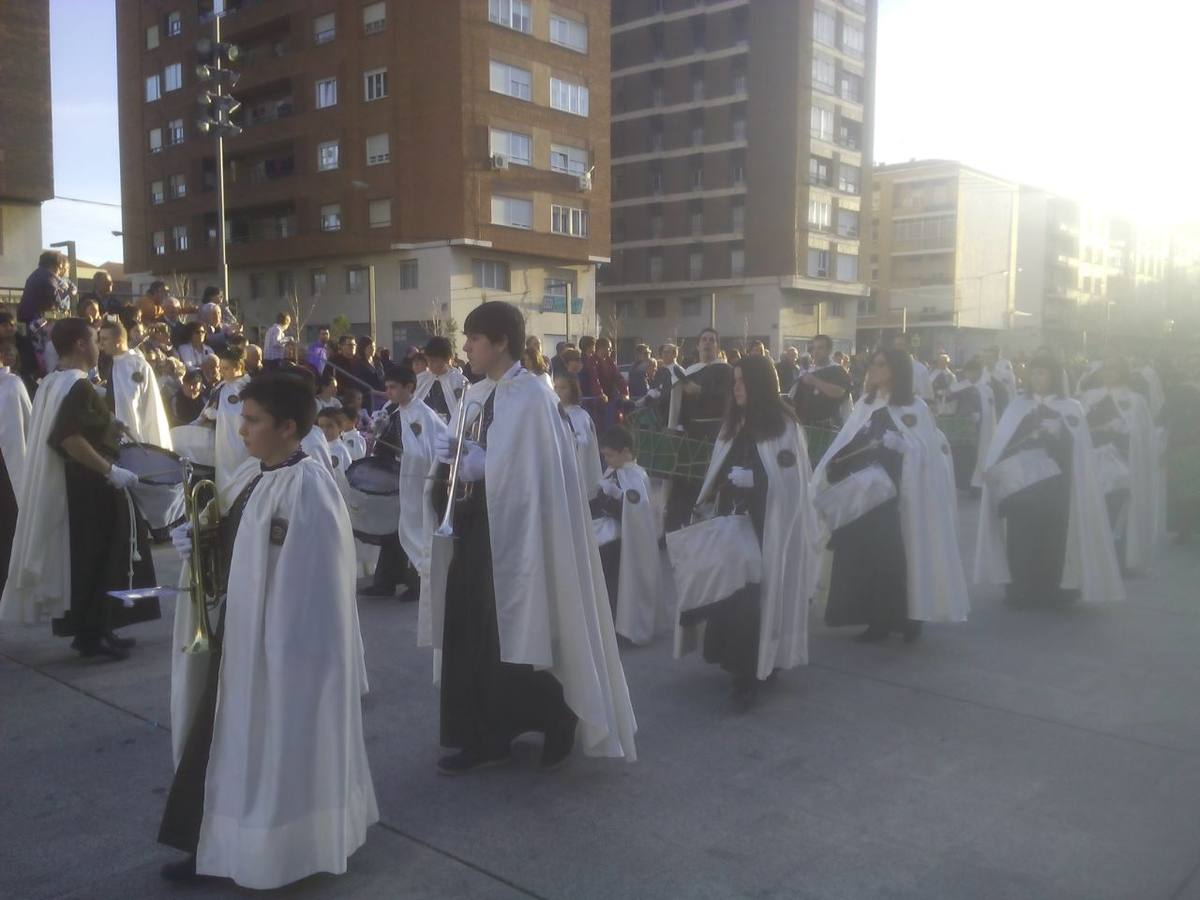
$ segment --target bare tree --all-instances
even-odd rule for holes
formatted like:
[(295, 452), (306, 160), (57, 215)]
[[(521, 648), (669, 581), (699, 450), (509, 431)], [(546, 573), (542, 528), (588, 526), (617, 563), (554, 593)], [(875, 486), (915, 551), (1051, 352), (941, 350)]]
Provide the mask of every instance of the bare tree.
[(311, 303), (305, 304), (301, 301), (294, 287), (286, 296), (286, 307), (291, 319), (293, 336), (298, 343), (302, 341), (305, 328), (317, 306), (320, 298), (318, 294), (311, 297)]
[(456, 335), (458, 331), (458, 324), (454, 318), (442, 315), (442, 308), (436, 296), (431, 303), (431, 318), (420, 323), (422, 327), (429, 335), (444, 337), (449, 340), (452, 353), (457, 352), (456, 345)]

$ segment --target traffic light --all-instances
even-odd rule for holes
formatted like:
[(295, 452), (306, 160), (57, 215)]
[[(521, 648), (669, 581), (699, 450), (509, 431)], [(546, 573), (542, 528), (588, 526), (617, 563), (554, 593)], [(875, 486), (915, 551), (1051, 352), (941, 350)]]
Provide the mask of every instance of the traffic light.
[(196, 100), (201, 108), (201, 116), (197, 121), (197, 127), (201, 134), (215, 133), (220, 137), (235, 137), (243, 130), (231, 120), (232, 114), (240, 108), (241, 104), (227, 92), (236, 85), (240, 74), (229, 66), (238, 59), (239, 53), (237, 46), (203, 37), (197, 42), (198, 64), (195, 71), (203, 90)]

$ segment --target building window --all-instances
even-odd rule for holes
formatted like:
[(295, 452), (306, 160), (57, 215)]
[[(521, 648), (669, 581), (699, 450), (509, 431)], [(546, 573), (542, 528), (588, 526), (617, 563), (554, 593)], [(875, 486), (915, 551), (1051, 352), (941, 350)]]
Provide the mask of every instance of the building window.
[(663, 234), (663, 216), (658, 213), (651, 215), (650, 222), (650, 235), (654, 238), (661, 238)]
[(252, 299), (261, 299), (266, 297), (266, 275), (263, 273), (252, 273), (249, 277), (249, 286), (250, 294)]
[(835, 83), (835, 65), (833, 59), (814, 53), (812, 61), (812, 80), (814, 88), (830, 93), (834, 93)]
[(826, 199), (813, 198), (809, 200), (808, 223), (811, 229), (828, 230), (831, 226), (832, 205), (830, 201)]
[(317, 80), (315, 88), (316, 94), (316, 109), (322, 109), (331, 107), (337, 104), (337, 81), (336, 77)]
[(335, 15), (333, 12), (314, 17), (313, 24), (314, 44), (319, 45), (331, 42), (335, 39), (336, 34)]
[(839, 77), (839, 95), (844, 99), (856, 103), (863, 103), (863, 78), (855, 73), (843, 70)]
[(370, 3), (363, 8), (363, 25), (364, 33), (369, 34), (382, 31), (386, 26), (386, 4), (380, 0), (377, 2)]
[(551, 205), (551, 229), (553, 233), (583, 238), (588, 237), (588, 214), (587, 210), (557, 205)]
[(531, 73), (527, 70), (500, 62), (492, 61), (490, 65), (490, 90), (499, 93), (525, 101), (531, 100)]
[(368, 206), (368, 221), (369, 227), (374, 228), (386, 227), (391, 225), (391, 200), (386, 198), (384, 199), (378, 199), (369, 201)]
[(702, 190), (704, 185), (703, 168), (698, 167), (693, 169), (691, 175), (691, 183), (693, 190)]
[(167, 36), (177, 36), (181, 34), (182, 30), (182, 21), (180, 12), (174, 11), (167, 16), (165, 22), (165, 29)]
[(505, 262), (495, 260), (475, 259), (473, 263), (474, 286), (478, 288), (505, 291), (509, 291), (510, 277), (509, 265)]
[(647, 298), (645, 302), (645, 318), (664, 318), (666, 315), (666, 304), (664, 298)]
[(399, 264), (399, 290), (414, 290), (418, 288), (419, 284), (419, 261), (416, 259), (402, 260)]
[(552, 171), (560, 172), (575, 175), (582, 175), (586, 173), (589, 167), (590, 156), (587, 150), (566, 145), (552, 144), (550, 150), (550, 167)]
[(702, 235), (704, 231), (704, 214), (702, 210), (694, 210), (690, 216), (690, 228), (691, 234), (695, 236)]
[(832, 140), (834, 124), (834, 114), (832, 110), (815, 104), (811, 107), (810, 118), (810, 129), (812, 137), (828, 142)]
[(689, 253), (689, 278), (694, 281), (699, 280), (703, 277), (703, 270), (704, 256), (702, 251), (693, 251)]
[(154, 128), (149, 130), (149, 148), (151, 153), (156, 153), (161, 152), (163, 145), (161, 128)]
[(531, 30), (530, 3), (526, 0), (489, 0), (489, 21), (528, 34)]
[(743, 141), (747, 140), (747, 124), (745, 118), (740, 117), (733, 120), (732, 129), (732, 136), (734, 141)]
[(177, 225), (172, 228), (172, 248), (176, 253), (188, 250), (188, 231), (186, 225)]
[(531, 149), (532, 145), (531, 136), (500, 129), (490, 129), (489, 136), (489, 153), (494, 156), (502, 156), (511, 163), (527, 166), (531, 164)]
[(384, 98), (388, 96), (387, 68), (380, 68), (364, 72), (364, 99), (368, 102)]
[(588, 30), (586, 24), (556, 15), (550, 15), (550, 42), (581, 52), (586, 53), (588, 45)]
[(689, 317), (699, 316), (701, 313), (701, 299), (698, 297), (686, 297), (681, 299), (680, 310), (682, 316)]
[(342, 223), (340, 204), (328, 204), (320, 206), (320, 230), (326, 232), (341, 231)]
[(747, 90), (747, 78), (745, 72), (736, 72), (733, 77), (732, 84), (732, 93), (738, 96), (746, 94)]
[(357, 266), (346, 267), (346, 291), (349, 295), (363, 292), (365, 288), (367, 279), (367, 267)]
[(146, 30), (146, 49), (154, 49), (158, 47), (160, 42), (160, 33), (159, 26), (157, 24), (149, 26)]
[(390, 160), (390, 143), (389, 134), (384, 133), (368, 136), (366, 140), (366, 159), (368, 167), (386, 163)]
[(589, 92), (586, 86), (551, 77), (550, 81), (551, 93), (551, 107), (558, 110), (585, 117), (589, 115)]
[(515, 228), (528, 229), (532, 228), (533, 208), (532, 201), (523, 199), (501, 196), (492, 196), (492, 224)]
[(745, 252), (743, 248), (737, 247), (731, 249), (730, 254), (730, 265), (731, 277), (742, 277), (745, 273)]
[(151, 205), (160, 205), (164, 203), (164, 186), (161, 180), (151, 181), (149, 192)]
[(692, 146), (701, 146), (704, 142), (704, 130), (703, 125), (696, 125), (692, 127), (691, 132), (690, 142)]
[(169, 176), (169, 185), (170, 195), (172, 199), (181, 199), (185, 197), (187, 192), (186, 185), (186, 178), (184, 174), (173, 174)]
[(322, 142), (317, 145), (318, 155), (318, 170), (323, 171), (336, 170), (339, 166), (339, 142), (335, 140)]
[(182, 65), (179, 63), (174, 63), (167, 66), (164, 70), (163, 76), (164, 82), (164, 92), (171, 92), (182, 88)]
[(184, 127), (182, 119), (176, 119), (168, 121), (167, 136), (167, 145), (176, 145), (184, 142)]
[(813, 156), (809, 161), (810, 183), (816, 185), (829, 186), (831, 182), (830, 172), (831, 160)]
[(865, 44), (864, 32), (857, 26), (848, 22), (843, 22), (842, 29), (842, 48), (847, 54), (861, 58), (864, 54)]
[(159, 74), (155, 74), (145, 79), (145, 102), (152, 102), (161, 99), (161, 82)]
[(631, 300), (615, 300), (613, 303), (613, 310), (614, 314), (617, 319), (628, 319), (634, 316), (635, 301)]
[(836, 19), (833, 13), (818, 6), (814, 11), (813, 26), (813, 35), (815, 40), (829, 46), (836, 46)]
[(839, 251), (837, 258), (837, 265), (836, 276), (838, 281), (847, 282), (854, 282), (858, 280), (858, 256), (854, 254)]
[(839, 208), (837, 219), (837, 233), (842, 236), (847, 237), (858, 237), (859, 233), (859, 214), (857, 210)]
[(862, 124), (853, 120), (845, 118), (840, 118), (838, 125), (838, 143), (851, 149), (857, 150), (861, 148), (862, 128)]
[(736, 234), (743, 234), (744, 230), (745, 216), (745, 207), (741, 205), (736, 205), (731, 208), (731, 231)]
[(844, 301), (840, 299), (829, 300), (826, 307), (829, 316), (833, 318), (842, 318), (845, 316)]
[(312, 296), (319, 296), (323, 295), (326, 289), (328, 281), (327, 273), (325, 269), (314, 269), (310, 271), (310, 292)]
[(696, 102), (703, 101), (705, 94), (705, 85), (703, 77), (695, 77), (692, 81), (691, 99)]
[(166, 253), (166, 235), (165, 231), (154, 231), (152, 237), (152, 251), (154, 256), (164, 256)]
[(743, 161), (739, 158), (735, 157), (731, 163), (731, 181), (734, 186), (742, 186), (745, 182), (745, 169)]
[(652, 282), (658, 282), (662, 281), (663, 273), (663, 261), (661, 255), (652, 255), (649, 259), (649, 280)]
[(841, 163), (839, 166), (839, 178), (838, 189), (843, 192), (853, 194), (858, 194), (860, 189), (860, 184), (861, 172), (859, 167)]
[(809, 277), (820, 278), (829, 278), (829, 250), (814, 249), (810, 248), (808, 252), (807, 273)]

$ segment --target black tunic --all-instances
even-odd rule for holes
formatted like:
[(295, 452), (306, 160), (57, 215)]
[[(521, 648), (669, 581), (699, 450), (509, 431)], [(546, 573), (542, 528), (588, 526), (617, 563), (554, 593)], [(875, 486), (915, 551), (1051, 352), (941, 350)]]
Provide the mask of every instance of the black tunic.
[[(374, 587), (386, 590), (393, 590), (402, 582), (413, 584), (409, 561), (399, 539), (398, 531), (393, 531), (378, 540), (380, 551), (372, 582)], [(387, 414), (387, 423), (373, 446), (371, 456), (396, 461), (403, 447), (403, 428), (398, 406), (390, 401), (382, 408)]]
[[(676, 389), (682, 391), (679, 422), (688, 438), (713, 443), (719, 434), (726, 408), (732, 396), (733, 370), (728, 364), (717, 362), (708, 365), (688, 378), (700, 386), (700, 393), (690, 395), (681, 387)], [(672, 479), (665, 512), (665, 527), (667, 531), (673, 531), (689, 523), (702, 483), (696, 479), (676, 477)]]
[(17, 502), (6, 463), (0, 451), (0, 594), (3, 593), (7, 578), (12, 546), (15, 536), (18, 507)]
[[(817, 388), (798, 381), (795, 385), (794, 406), (803, 425), (838, 429), (841, 423), (840, 408), (846, 396), (830, 397)], [(851, 385), (851, 380), (849, 375), (841, 365), (830, 364), (808, 373), (821, 382), (837, 386), (849, 392)]]

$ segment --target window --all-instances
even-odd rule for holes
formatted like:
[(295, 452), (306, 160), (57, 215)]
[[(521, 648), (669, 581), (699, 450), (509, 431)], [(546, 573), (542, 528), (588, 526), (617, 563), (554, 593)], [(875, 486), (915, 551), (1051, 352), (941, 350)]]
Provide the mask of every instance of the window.
[(731, 231), (736, 234), (742, 234), (744, 231), (745, 215), (745, 207), (741, 205), (731, 206)]
[(837, 219), (837, 233), (842, 236), (847, 237), (858, 237), (859, 233), (859, 215), (858, 211), (849, 209), (839, 208)]
[(387, 133), (368, 136), (366, 140), (366, 160), (368, 166), (383, 164), (390, 160), (390, 139)]
[(659, 170), (655, 170), (651, 172), (650, 180), (652, 192), (657, 194), (663, 192), (663, 173)]
[(701, 299), (698, 297), (686, 297), (681, 299), (680, 310), (682, 316), (699, 316), (701, 313)]
[(822, 230), (827, 230), (831, 227), (832, 203), (826, 199), (813, 198), (809, 200), (808, 223), (811, 228)]
[(814, 249), (810, 248), (808, 251), (808, 256), (807, 273), (809, 277), (822, 278), (829, 278), (829, 250)]
[(335, 13), (329, 13), (315, 17), (313, 23), (314, 43), (318, 45), (324, 44), (334, 40), (336, 35), (335, 18)]
[(526, 0), (489, 0), (489, 18), (491, 22), (528, 34), (531, 30), (530, 3)]
[(385, 198), (383, 199), (370, 200), (368, 204), (368, 221), (369, 227), (374, 228), (386, 227), (391, 225), (391, 199)]
[(837, 142), (842, 145), (855, 150), (860, 149), (861, 145), (862, 131), (862, 124), (853, 120), (842, 118), (838, 124), (838, 133)]
[(586, 117), (589, 112), (589, 92), (588, 87), (552, 77), (550, 81), (551, 93), (551, 107), (555, 109)]
[(387, 68), (380, 68), (364, 72), (364, 99), (368, 102), (384, 98), (388, 96)]
[(632, 318), (635, 313), (635, 301), (631, 300), (615, 300), (613, 303), (613, 310), (614, 314), (617, 319), (625, 319)]
[(745, 169), (743, 161), (739, 157), (735, 157), (731, 163), (731, 180), (733, 185), (740, 186), (744, 184), (745, 180)]
[(342, 224), (340, 204), (328, 204), (320, 206), (320, 230), (326, 232), (338, 231), (341, 230)]
[(188, 250), (188, 231), (186, 225), (177, 225), (172, 228), (172, 248), (176, 253)]
[(583, 238), (588, 237), (588, 214), (587, 210), (557, 205), (551, 205), (551, 229), (553, 233)]
[(576, 175), (583, 175), (588, 171), (590, 158), (588, 151), (580, 148), (564, 145), (552, 144), (550, 150), (550, 167), (553, 171)]
[(731, 277), (742, 277), (745, 273), (745, 252), (743, 248), (736, 247), (731, 249), (730, 254), (730, 263)]
[(370, 3), (363, 8), (363, 32), (369, 34), (381, 31), (386, 27), (386, 3), (381, 1)]
[(249, 287), (252, 299), (260, 299), (266, 297), (266, 275), (263, 273), (252, 273), (249, 277)]
[(167, 36), (177, 36), (181, 34), (182, 30), (182, 21), (180, 12), (174, 11), (169, 14), (166, 19), (166, 32)]
[(734, 141), (745, 141), (747, 138), (747, 124), (745, 119), (740, 117), (733, 120), (732, 127), (732, 136)]
[(702, 190), (704, 181), (702, 168), (698, 167), (692, 170), (691, 177), (691, 182), (693, 190)]
[(509, 266), (506, 262), (495, 260), (475, 259), (473, 263), (474, 284), (476, 288), (509, 291)]
[(849, 282), (853, 282), (858, 280), (858, 256), (854, 254), (839, 251), (837, 258), (837, 266), (836, 277), (838, 281)]
[(164, 80), (164, 91), (169, 92), (182, 89), (182, 67), (180, 63), (175, 63), (167, 66), (164, 70), (163, 76)]
[(152, 237), (152, 251), (154, 256), (164, 256), (166, 253), (166, 235), (164, 231), (154, 231)]
[(857, 26), (847, 21), (842, 24), (842, 50), (848, 54), (861, 58), (864, 54), (865, 41), (863, 31)]
[(151, 153), (157, 153), (161, 151), (163, 145), (161, 128), (154, 128), (149, 130), (149, 148)]
[(810, 129), (812, 137), (825, 141), (831, 141), (833, 136), (834, 114), (832, 110), (815, 104), (811, 107), (810, 120)]
[(691, 127), (691, 131), (690, 142), (691, 146), (701, 146), (704, 142), (704, 129), (702, 124)]
[(316, 82), (316, 108), (321, 109), (331, 107), (337, 104), (337, 78), (329, 78), (321, 79)]
[(705, 93), (705, 85), (703, 77), (695, 77), (692, 82), (691, 97), (693, 101), (700, 101), (704, 99)]
[(688, 270), (689, 278), (694, 281), (699, 280), (703, 277), (703, 270), (704, 256), (702, 251), (693, 251), (689, 253), (689, 263)]
[(690, 226), (692, 235), (702, 235), (704, 230), (704, 215), (702, 210), (694, 210), (690, 216)]
[(813, 27), (813, 35), (815, 40), (830, 46), (835, 46), (836, 38), (836, 18), (832, 12), (819, 7), (814, 10)]
[(744, 95), (747, 90), (747, 80), (745, 72), (738, 72), (734, 74), (732, 82), (732, 91), (734, 95)]
[(170, 195), (172, 199), (181, 199), (185, 197), (187, 192), (186, 185), (186, 178), (184, 174), (181, 173), (177, 174), (173, 174), (169, 176), (169, 185)]
[(832, 59), (815, 53), (812, 62), (812, 80), (814, 88), (828, 92), (833, 93), (835, 85), (835, 65)]
[(839, 176), (838, 189), (843, 192), (854, 194), (859, 194), (861, 173), (859, 167), (841, 163), (839, 166)]
[(646, 318), (663, 318), (666, 314), (666, 306), (664, 298), (647, 298), (645, 302), (645, 314)]
[(663, 264), (662, 257), (658, 255), (652, 255), (649, 259), (649, 280), (652, 282), (661, 282), (663, 274)]
[(184, 140), (184, 127), (182, 119), (173, 119), (168, 122), (167, 135), (167, 144), (172, 145), (181, 144)]
[(810, 184), (821, 185), (827, 186), (831, 184), (830, 172), (831, 160), (815, 156), (810, 158), (809, 163)]
[(419, 284), (419, 261), (415, 259), (403, 260), (399, 263), (399, 290), (414, 290), (418, 288)]
[(532, 229), (532, 221), (533, 205), (531, 200), (500, 196), (492, 196), (492, 224), (524, 229)]
[(663, 215), (656, 213), (650, 217), (650, 235), (654, 238), (660, 238), (663, 234)]
[(367, 267), (357, 266), (346, 267), (346, 292), (350, 294), (360, 293), (364, 291), (367, 279)]
[(317, 146), (318, 156), (318, 170), (323, 171), (336, 170), (339, 166), (339, 144), (338, 140), (319, 142)]
[(492, 91), (527, 101), (531, 100), (531, 73), (527, 70), (503, 63), (492, 61), (490, 67), (490, 87)]
[(552, 14), (550, 20), (550, 42), (578, 51), (586, 53), (588, 45), (588, 30), (586, 24)]
[(149, 190), (151, 205), (161, 205), (164, 201), (164, 186), (161, 180), (151, 182)]
[(161, 82), (159, 74), (148, 76), (145, 80), (145, 102), (151, 102), (161, 99)]
[(531, 164), (531, 139), (529, 135), (521, 134), (500, 129), (491, 129), (489, 133), (489, 150), (492, 155), (501, 155), (512, 163), (526, 166)]
[(314, 269), (310, 271), (310, 293), (314, 296), (318, 296), (323, 295), (327, 287), (328, 279), (327, 273), (325, 269)]
[(843, 70), (839, 77), (839, 94), (842, 98), (855, 103), (863, 103), (863, 78), (855, 73)]
[(157, 24), (149, 26), (146, 30), (146, 49), (154, 49), (158, 47), (160, 42), (160, 33), (159, 26)]

